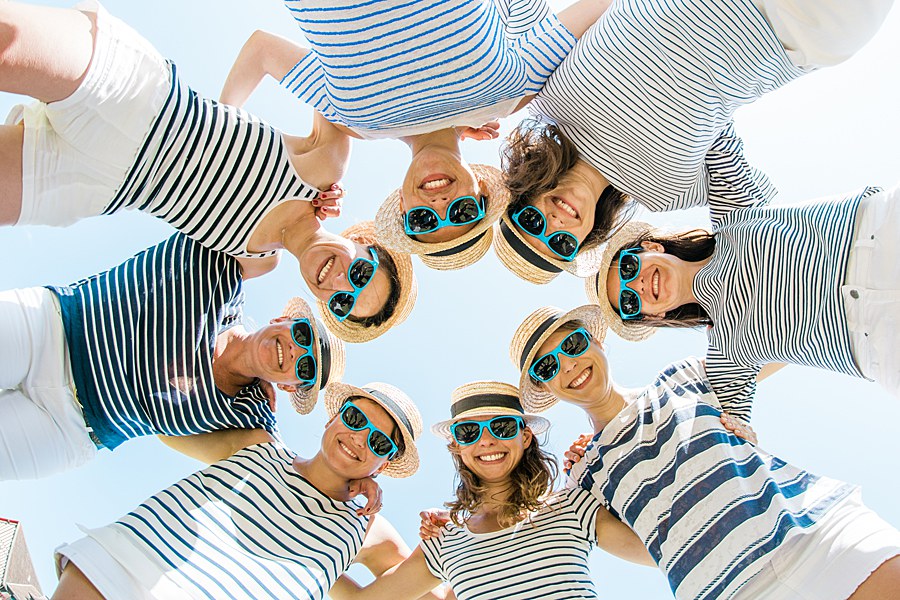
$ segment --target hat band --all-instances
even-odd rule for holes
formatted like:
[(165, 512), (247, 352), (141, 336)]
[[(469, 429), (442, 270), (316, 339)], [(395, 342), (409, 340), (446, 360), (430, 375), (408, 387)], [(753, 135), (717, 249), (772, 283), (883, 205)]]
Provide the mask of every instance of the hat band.
[(520, 370), (524, 369), (526, 360), (531, 350), (540, 338), (558, 319), (562, 317), (564, 313), (560, 312), (556, 312), (539, 325), (525, 343), (523, 350), (520, 356), (519, 367)]
[(320, 350), (320, 363), (319, 367), (320, 379), (319, 387), (321, 388), (327, 385), (331, 368), (331, 351), (330, 338), (324, 324), (320, 322), (318, 318), (312, 318), (316, 326)]
[(460, 399), (451, 406), (451, 417), (455, 418), (459, 415), (473, 409), (485, 407), (495, 407), (511, 409), (521, 413), (524, 413), (519, 397), (515, 395), (501, 394), (479, 394)]
[(365, 392), (373, 396), (382, 404), (391, 411), (392, 415), (401, 422), (401, 423), (407, 430), (411, 438), (415, 440), (415, 436), (412, 425), (404, 411), (395, 401), (385, 394), (377, 390), (370, 388), (360, 388)]
[(500, 222), (500, 229), (504, 238), (517, 254), (518, 254), (530, 264), (546, 272), (557, 274), (563, 271), (562, 269), (554, 265), (542, 257), (515, 234), (503, 218)]
[(487, 234), (487, 230), (469, 240), (457, 246), (444, 250), (432, 253), (427, 253), (424, 255), (431, 257), (445, 257), (454, 255), (462, 252), (472, 247)]

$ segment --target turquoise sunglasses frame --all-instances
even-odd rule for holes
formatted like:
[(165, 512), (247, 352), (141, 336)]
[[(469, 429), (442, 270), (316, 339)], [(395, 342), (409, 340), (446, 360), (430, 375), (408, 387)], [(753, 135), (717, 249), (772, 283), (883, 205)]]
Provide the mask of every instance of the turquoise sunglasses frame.
[[(481, 420), (469, 419), (453, 423), (450, 427), (450, 433), (456, 443), (461, 446), (469, 446), (478, 442), (486, 429), (494, 438), (500, 440), (508, 440), (513, 439), (525, 428), (525, 423), (523, 418), (515, 415), (500, 415), (487, 420)], [(500, 419), (513, 419), (517, 425), (517, 429), (514, 435), (507, 437), (500, 437), (490, 428), (491, 424)], [(469, 442), (463, 442), (457, 437), (456, 428), (461, 425), (473, 423), (479, 426), (479, 432), (477, 437), (473, 440)]]
[[(580, 244), (575, 236), (569, 232), (565, 231), (557, 231), (550, 235), (545, 235), (547, 228), (548, 221), (546, 215), (539, 209), (532, 205), (527, 205), (514, 213), (511, 217), (513, 221), (525, 234), (538, 239), (546, 245), (548, 249), (563, 260), (567, 262), (573, 261), (577, 255), (580, 247)], [(536, 234), (529, 231), (524, 227), (520, 221), (520, 216), (527, 210), (534, 210), (541, 216), (543, 223), (540, 234)], [(560, 253), (551, 246), (549, 240), (556, 236), (570, 237), (574, 245), (574, 250), (571, 255), (567, 256)]]
[[(298, 357), (295, 363), (295, 375), (297, 380), (301, 382), (301, 387), (306, 388), (312, 387), (315, 383), (318, 373), (318, 367), (313, 350), (313, 346), (316, 342), (315, 332), (309, 319), (305, 318), (294, 318), (290, 329), (292, 341), (299, 347), (305, 350), (304, 354)], [(313, 367), (314, 371), (312, 379), (307, 379), (300, 376), (299, 366), (302, 359), (308, 355), (313, 363)], [(310, 344), (307, 345), (298, 340), (295, 334), (295, 325), (299, 323), (304, 323), (309, 327), (310, 333)]]
[[(641, 247), (628, 248), (620, 251), (618, 259), (618, 273), (620, 284), (620, 289), (618, 301), (618, 310), (620, 317), (624, 320), (638, 320), (643, 318), (642, 311), (642, 303), (640, 295), (634, 289), (630, 288), (627, 284), (636, 279), (640, 274), (642, 267), (642, 262), (639, 254), (645, 250)], [(621, 265), (622, 257), (631, 256), (635, 258), (637, 262), (637, 268), (633, 276), (627, 278), (623, 277)], [(624, 296), (629, 292), (634, 295), (637, 301), (637, 308), (636, 312), (626, 312), (622, 310)]]
[[(590, 346), (592, 342), (592, 336), (583, 326), (570, 333), (552, 350), (536, 358), (532, 363), (529, 369), (528, 373), (531, 378), (536, 381), (545, 383), (550, 381), (556, 377), (560, 370), (559, 353), (572, 358), (575, 358), (584, 354)], [(576, 334), (581, 334), (585, 336), (588, 343), (583, 351), (576, 354), (571, 354), (563, 350), (562, 347), (569, 339)], [(552, 356), (557, 364), (556, 372), (551, 376), (545, 379), (539, 376), (535, 370), (535, 366), (548, 356)]]
[[(486, 211), (486, 196), (480, 196), (480, 200), (471, 195), (467, 195), (455, 199), (448, 205), (446, 213), (448, 217), (442, 219), (432, 207), (422, 206), (414, 207), (404, 213), (404, 227), (405, 233), (409, 236), (421, 235), (435, 232), (445, 227), (453, 227), (473, 224), (479, 222), (485, 217)], [(478, 214), (473, 220), (463, 223), (454, 223), (450, 221), (449, 216), (454, 206), (458, 203), (467, 199), (474, 200), (478, 209)], [(420, 210), (432, 213), (436, 219), (438, 224), (435, 228), (427, 231), (416, 232), (411, 229), (409, 225), (409, 213), (416, 210)]]
[[(385, 458), (389, 461), (395, 457), (399, 451), (398, 446), (388, 434), (373, 425), (367, 414), (350, 400), (347, 400), (342, 406), (339, 412), (343, 425), (352, 431), (357, 431), (368, 430), (368, 434), (366, 437), (368, 447), (372, 454), (380, 458)], [(380, 454), (372, 446), (371, 438), (376, 433), (383, 435), (391, 443), (391, 448), (387, 454)], [(360, 413), (366, 420), (366, 425), (358, 428), (351, 426), (345, 419), (345, 414), (351, 407)]]
[[(351, 313), (359, 295), (373, 280), (377, 271), (379, 264), (378, 256), (373, 247), (368, 248), (373, 260), (371, 260), (360, 257), (353, 260), (347, 270), (347, 279), (351, 286), (354, 288), (352, 292), (344, 291), (337, 291), (331, 295), (327, 304), (328, 311), (339, 321), (343, 322)], [(373, 271), (368, 281), (360, 287), (357, 287), (356, 283), (352, 281), (350, 274), (358, 261), (365, 262), (373, 266)], [(336, 297), (343, 294), (350, 295), (351, 299), (350, 307), (346, 315), (342, 316), (338, 315), (331, 306)]]

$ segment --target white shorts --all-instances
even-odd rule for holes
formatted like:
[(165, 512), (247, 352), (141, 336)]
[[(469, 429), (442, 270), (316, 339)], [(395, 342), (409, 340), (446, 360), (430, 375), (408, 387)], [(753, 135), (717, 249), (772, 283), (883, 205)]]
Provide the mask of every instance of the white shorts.
[(24, 120), (22, 210), (16, 225), (40, 225), (67, 226), (83, 218), (101, 214), (122, 184), (170, 91), (171, 77), (167, 62), (147, 41), (125, 24), (107, 13), (98, 3), (90, 2), (76, 8), (97, 13), (97, 28), (93, 56), (85, 78), (76, 91), (66, 99), (48, 104), (37, 102), (27, 106), (14, 108), (6, 123)]
[(90, 537), (84, 537), (70, 544), (63, 545), (56, 549), (55, 556), (57, 576), (61, 576), (63, 570), (69, 562), (74, 564), (107, 600), (127, 599), (132, 600), (149, 600), (153, 599), (124, 567), (102, 546)]
[(883, 563), (900, 554), (900, 533), (863, 504), (859, 489), (823, 518), (812, 532), (795, 536), (780, 547), (773, 555), (772, 559), (761, 571), (733, 596), (733, 600), (845, 600)]

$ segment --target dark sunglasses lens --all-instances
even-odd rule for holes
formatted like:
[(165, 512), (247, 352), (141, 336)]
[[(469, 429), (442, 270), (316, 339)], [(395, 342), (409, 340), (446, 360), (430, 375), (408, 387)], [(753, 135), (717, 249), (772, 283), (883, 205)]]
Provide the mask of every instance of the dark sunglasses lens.
[(463, 444), (471, 444), (478, 438), (481, 428), (480, 424), (469, 422), (463, 422), (452, 425), (452, 433), (457, 442)]
[(620, 310), (626, 315), (632, 316), (640, 313), (640, 302), (638, 294), (630, 289), (625, 288), (620, 292)]
[(544, 218), (540, 211), (532, 207), (527, 207), (518, 214), (518, 223), (526, 232), (535, 236), (541, 235), (544, 229)]
[(353, 295), (345, 292), (341, 292), (333, 295), (329, 301), (328, 306), (330, 311), (339, 318), (343, 318), (350, 314), (355, 303), (355, 299)]
[(640, 259), (637, 255), (627, 254), (628, 255), (621, 256), (619, 262), (619, 271), (621, 279), (626, 282), (630, 281), (637, 277), (640, 270)]
[(501, 417), (493, 419), (490, 423), (490, 428), (493, 435), (499, 439), (512, 439), (517, 435), (519, 430), (518, 421), (512, 417)]
[(304, 381), (313, 381), (316, 376), (316, 368), (315, 361), (311, 355), (305, 355), (299, 359), (296, 365), (296, 373), (299, 380)]
[(537, 377), (542, 381), (548, 381), (554, 378), (557, 373), (559, 368), (559, 364), (555, 356), (551, 355), (548, 355), (543, 357), (535, 363), (532, 370)]
[(579, 331), (571, 334), (564, 339), (560, 347), (561, 351), (570, 356), (577, 356), (583, 353), (587, 350), (589, 343), (589, 338), (583, 333)]
[(437, 229), (438, 225), (438, 219), (436, 214), (431, 210), (423, 208), (416, 208), (406, 212), (406, 223), (409, 229), (415, 233), (426, 233)]
[(577, 251), (577, 240), (572, 234), (565, 232), (558, 232), (550, 237), (547, 242), (551, 249), (563, 257), (570, 258), (574, 257)]
[(311, 347), (313, 342), (313, 337), (311, 328), (309, 323), (305, 321), (296, 321), (292, 324), (291, 333), (294, 342), (303, 347)]
[(346, 406), (341, 415), (342, 420), (347, 427), (354, 430), (360, 430), (368, 425), (368, 420), (365, 414), (354, 406)]
[(374, 272), (374, 265), (366, 260), (356, 259), (351, 266), (348, 275), (349, 280), (355, 287), (360, 288), (365, 286), (371, 278)]
[(393, 442), (383, 433), (379, 431), (371, 431), (369, 437), (369, 443), (372, 450), (378, 457), (384, 457), (391, 453), (394, 448)]
[(479, 206), (474, 198), (462, 198), (453, 203), (449, 209), (447, 217), (450, 222), (457, 225), (470, 223), (478, 219), (479, 215)]

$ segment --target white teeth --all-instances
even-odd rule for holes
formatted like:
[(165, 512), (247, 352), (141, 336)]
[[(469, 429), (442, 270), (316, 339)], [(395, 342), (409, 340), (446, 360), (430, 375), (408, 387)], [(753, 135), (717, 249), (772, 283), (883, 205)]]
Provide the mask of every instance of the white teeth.
[(576, 388), (585, 382), (591, 373), (592, 368), (589, 367), (583, 371), (578, 377), (569, 384), (569, 388)]
[(356, 460), (359, 460), (359, 457), (348, 447), (346, 445), (339, 441), (338, 443), (340, 448), (344, 451), (345, 454)]
[(655, 271), (652, 276), (652, 289), (654, 297), (658, 299), (659, 295), (659, 271)]
[(559, 208), (565, 212), (570, 216), (574, 218), (578, 218), (578, 213), (565, 201), (559, 198), (554, 198), (553, 203)]
[(325, 264), (321, 270), (318, 275), (317, 281), (320, 285), (322, 283), (330, 271), (333, 265), (335, 258), (333, 255)]
[(438, 189), (446, 186), (450, 184), (452, 180), (445, 178), (434, 180), (422, 184), (420, 188), (427, 190)]
[(282, 346), (279, 340), (276, 339), (276, 343), (277, 355), (279, 369), (283, 368), (284, 362), (284, 354)]
[(505, 453), (496, 453), (498, 454), (493, 454), (478, 456), (478, 460), (485, 462), (491, 462), (496, 461), (502, 459), (505, 455)]

